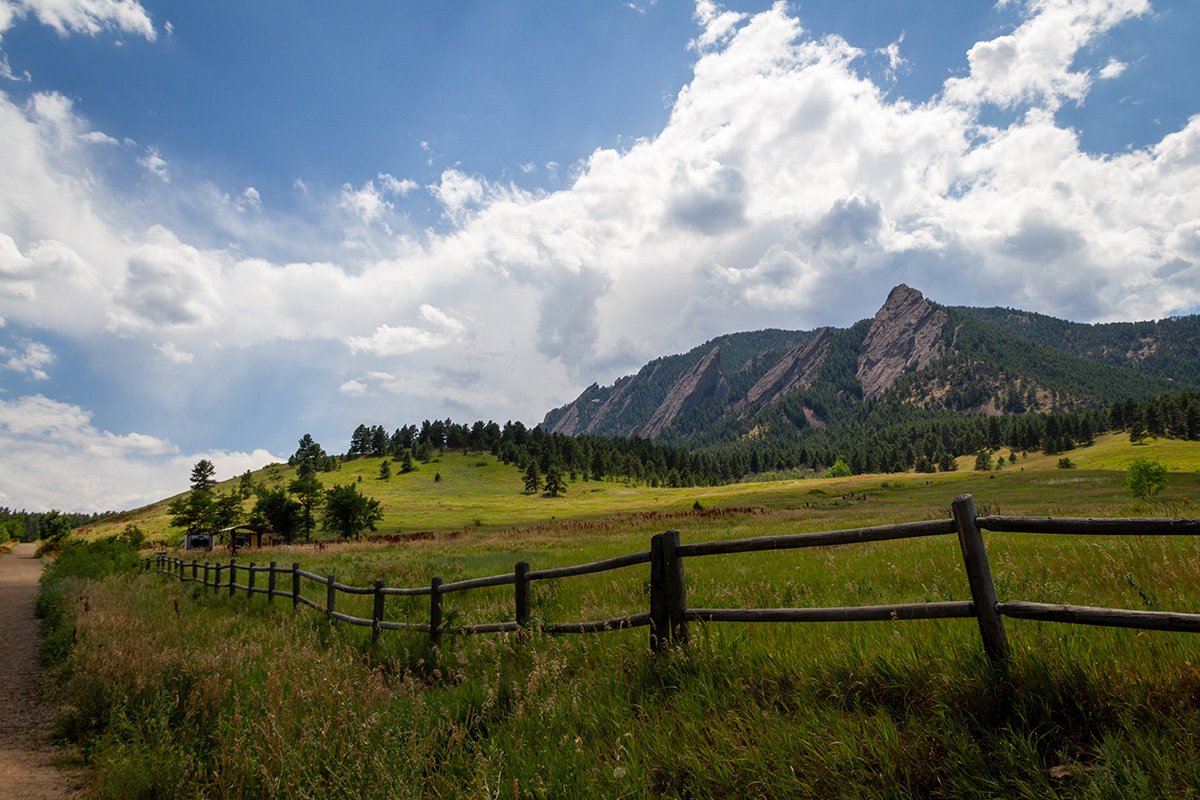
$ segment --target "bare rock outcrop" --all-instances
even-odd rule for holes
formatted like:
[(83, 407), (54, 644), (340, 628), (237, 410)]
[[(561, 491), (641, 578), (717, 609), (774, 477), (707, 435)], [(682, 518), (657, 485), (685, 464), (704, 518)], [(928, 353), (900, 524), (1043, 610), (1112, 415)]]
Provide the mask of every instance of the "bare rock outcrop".
[(567, 436), (574, 436), (579, 432), (581, 416), (578, 407), (577, 403), (571, 405), (569, 409), (552, 428), (551, 433), (556, 434), (561, 434)]
[(949, 319), (948, 315), (925, 300), (920, 292), (901, 283), (891, 291), (885, 303), (877, 313), (859, 351), (857, 375), (862, 385), (864, 399), (871, 399), (885, 391), (911, 364), (920, 370), (945, 352), (940, 340), (943, 329)]
[(585, 431), (591, 433), (600, 427), (610, 415), (617, 415), (629, 401), (629, 395), (635, 383), (635, 376), (625, 376), (618, 379), (614, 384), (611, 393), (588, 422)]
[(683, 414), (714, 394), (727, 396), (728, 386), (721, 371), (721, 352), (719, 347), (714, 347), (700, 363), (682, 374), (640, 433), (644, 438), (655, 438)]
[(746, 396), (735, 404), (734, 410), (744, 416), (747, 411), (759, 405), (772, 403), (795, 388), (807, 388), (813, 385), (829, 351), (831, 328), (825, 327), (809, 342), (798, 345), (786, 353), (749, 391)]

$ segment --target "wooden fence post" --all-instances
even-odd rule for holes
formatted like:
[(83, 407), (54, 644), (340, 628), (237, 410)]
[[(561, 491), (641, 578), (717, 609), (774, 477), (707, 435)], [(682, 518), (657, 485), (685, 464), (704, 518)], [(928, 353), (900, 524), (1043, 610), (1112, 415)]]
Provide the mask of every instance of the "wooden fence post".
[(206, 589), (209, 585), (210, 575), (210, 562), (206, 561), (204, 565), (203, 585)]
[(952, 502), (952, 511), (957, 529), (960, 546), (986, 655), (993, 666), (1007, 671), (1008, 647), (1006, 633), (1002, 617), (997, 610), (997, 596), (987, 553), (980, 530), (976, 523), (977, 515), (973, 497), (965, 493)]
[(252, 598), (254, 593), (255, 585), (255, 562), (250, 562), (249, 566), (247, 588), (247, 594), (248, 598)]
[(518, 625), (523, 628), (528, 627), (530, 619), (530, 581), (525, 577), (529, 571), (529, 563), (524, 561), (516, 563), (514, 571), (515, 583), (515, 618)]
[(293, 609), (297, 608), (299, 604), (300, 592), (299, 562), (293, 562), (292, 567), (292, 599)]
[(676, 530), (668, 530), (663, 535), (664, 574), (666, 581), (666, 597), (671, 637), (680, 644), (687, 644), (689, 640), (688, 626), (684, 616), (686, 608), (686, 592), (682, 560), (676, 551), (680, 544), (680, 532)]
[(687, 624), (683, 614), (686, 609), (686, 593), (683, 572), (682, 561), (677, 552), (680, 542), (680, 533), (676, 530), (670, 530), (651, 538), (651, 572), (650, 607), (651, 649), (657, 652), (665, 648), (672, 640), (685, 645), (689, 638)]
[(219, 594), (221, 583), (221, 575), (222, 565), (219, 561), (214, 564), (214, 584), (213, 582), (214, 595)]
[(651, 537), (650, 552), (650, 594), (649, 598), (650, 630), (650, 646), (652, 651), (658, 652), (665, 648), (669, 640), (669, 623), (665, 590), (665, 574), (662, 541), (663, 534), (657, 534)]
[(193, 582), (197, 579), (198, 563), (197, 559), (193, 558), (191, 566), (192, 568), (192, 572), (191, 577)]
[(385, 595), (383, 594), (384, 582), (382, 579), (376, 579), (374, 583), (374, 597), (372, 621), (372, 641), (375, 642), (378, 640), (380, 629), (379, 623), (383, 620)]
[(267, 596), (268, 602), (273, 602), (274, 597), (277, 586), (277, 572), (276, 574), (277, 565), (277, 561), (271, 561), (269, 566), (268, 575), (268, 592)]
[(336, 599), (335, 574), (331, 573), (328, 577), (327, 582), (326, 612), (332, 624), (334, 621), (332, 616), (335, 611)]
[(441, 577), (436, 576), (431, 579), (430, 608), (430, 638), (432, 647), (440, 647), (441, 642), (442, 610), (442, 595), (440, 588), (443, 582)]
[(236, 559), (231, 558), (230, 565), (229, 582), (228, 586), (230, 598), (234, 597), (236, 580)]
[(671, 623), (667, 619), (666, 579), (662, 570), (662, 534), (654, 534), (650, 539), (650, 649), (657, 653), (667, 645), (667, 630), (670, 630)]

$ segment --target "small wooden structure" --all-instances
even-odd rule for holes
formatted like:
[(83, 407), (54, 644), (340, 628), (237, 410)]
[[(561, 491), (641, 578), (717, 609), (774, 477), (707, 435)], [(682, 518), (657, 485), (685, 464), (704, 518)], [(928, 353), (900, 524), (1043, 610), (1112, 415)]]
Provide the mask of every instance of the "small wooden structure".
[(242, 524), (218, 530), (218, 536), (230, 535), (230, 548), (234, 552), (241, 548), (253, 548), (257, 549), (273, 543), (270, 535), (272, 531), (269, 526), (254, 524)]

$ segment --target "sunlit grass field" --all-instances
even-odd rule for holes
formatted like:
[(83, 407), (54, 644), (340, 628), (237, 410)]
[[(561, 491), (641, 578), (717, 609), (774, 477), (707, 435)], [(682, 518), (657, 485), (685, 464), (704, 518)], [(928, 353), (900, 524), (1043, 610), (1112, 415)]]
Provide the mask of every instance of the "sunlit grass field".
[[(338, 471), (318, 474), (325, 487), (355, 482), (363, 493), (381, 501), (385, 514), (376, 531), (383, 534), (432, 532), (441, 535), (462, 532), (506, 530), (568, 520), (603, 520), (650, 512), (666, 514), (690, 511), (698, 501), (705, 509), (728, 508), (793, 509), (809, 504), (805, 517), (820, 529), (848, 516), (883, 522), (942, 515), (950, 499), (962, 492), (973, 492), (979, 502), (1021, 506), (1019, 513), (1073, 515), (1074, 495), (1066, 503), (1056, 487), (1095, 488), (1091, 495), (1117, 500), (1107, 515), (1121, 515), (1129, 504), (1120, 491), (1128, 463), (1140, 456), (1158, 459), (1174, 474), (1200, 472), (1200, 448), (1193, 442), (1154, 439), (1135, 446), (1122, 434), (1099, 436), (1095, 445), (1066, 453), (1077, 469), (1058, 470), (1059, 455), (1017, 454), (1017, 462), (1008, 463), (1009, 449), (999, 451), (1005, 465), (995, 472), (973, 472), (974, 456), (959, 457), (957, 472), (924, 475), (912, 473), (855, 476), (851, 478), (744, 482), (720, 487), (654, 488), (612, 480), (571, 482), (566, 493), (556, 498), (524, 493), (521, 471), (486, 454), (446, 452), (409, 474), (393, 474), (389, 480), (379, 480), (380, 458), (365, 458), (344, 462)], [(76, 531), (87, 539), (117, 533), (128, 524), (137, 524), (153, 543), (181, 543), (182, 531), (170, 528), (169, 498), (144, 508), (118, 514)], [(281, 463), (253, 473), (254, 480), (272, 488), (285, 488), (295, 476), (294, 470)], [(1169, 504), (1194, 498), (1186, 482), (1172, 481), (1162, 500)], [(218, 483), (219, 492), (233, 488), (239, 481), (235, 478)], [(865, 494), (866, 502), (842, 501), (841, 497)], [(247, 515), (253, 507), (253, 496), (242, 504)]]
[[(447, 637), (436, 651), (420, 633), (383, 632), (380, 640), (280, 599), (234, 597), (154, 574), (93, 584), (78, 602), (76, 656), (63, 686), (68, 708), (59, 725), (96, 767), (91, 790), (96, 797), (895, 797), (1194, 797), (1200, 784), (1200, 638), (1193, 634), (1128, 631), (1006, 619), (1013, 668), (1007, 681), (989, 669), (974, 620), (801, 624), (693, 624), (691, 645), (652, 655), (646, 629), (557, 637), (542, 634)], [(413, 474), (378, 482), (378, 459), (347, 462), (332, 480), (354, 480), (388, 507), (381, 533), (431, 531), (434, 537), (398, 545), (337, 543), (239, 553), (239, 561), (293, 563), (352, 585), (426, 586), (434, 574), (448, 581), (507, 572), (522, 559), (538, 570), (647, 549), (651, 535), (674, 527), (687, 543), (948, 517), (952, 498), (970, 492), (982, 513), (1064, 516), (1197, 516), (1199, 444), (1155, 441), (1139, 447), (1112, 435), (1069, 455), (1076, 469), (1058, 469), (1058, 457), (1031, 453), (993, 473), (971, 472), (972, 458), (947, 475), (879, 475), (673, 490), (579, 481), (560, 499), (524, 494), (518, 471), (477, 455), (447, 454)], [(862, 605), (969, 599), (957, 541), (947, 536), (849, 547), (684, 559), (689, 606), (734, 608)], [(1200, 542), (1184, 537), (1078, 537), (984, 534), (1000, 599), (1200, 613)], [(644, 566), (532, 585), (534, 623), (600, 619), (647, 610), (648, 568)], [(513, 619), (512, 586), (446, 595), (446, 622), (452, 625)], [(1168, 488), (1152, 501), (1134, 501), (1123, 483), (1128, 462), (1144, 454), (1169, 466)], [(428, 598), (389, 598), (386, 619), (427, 622)], [(341, 596), (338, 610), (369, 617), (369, 599)]]

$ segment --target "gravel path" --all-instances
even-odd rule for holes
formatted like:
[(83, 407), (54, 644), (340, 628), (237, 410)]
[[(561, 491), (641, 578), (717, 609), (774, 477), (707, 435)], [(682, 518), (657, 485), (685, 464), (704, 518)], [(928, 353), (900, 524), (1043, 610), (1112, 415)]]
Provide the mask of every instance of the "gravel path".
[(0, 557), (0, 796), (6, 800), (55, 800), (75, 797), (70, 774), (55, 767), (52, 763), (56, 752), (47, 738), (51, 711), (38, 702), (36, 683), (40, 670), (38, 654), (39, 640), (38, 623), (34, 616), (34, 606), (42, 564), (35, 556), (36, 543), (17, 544), (13, 552)]

